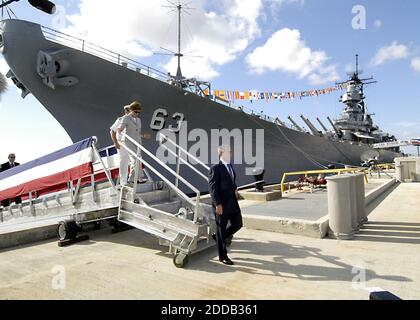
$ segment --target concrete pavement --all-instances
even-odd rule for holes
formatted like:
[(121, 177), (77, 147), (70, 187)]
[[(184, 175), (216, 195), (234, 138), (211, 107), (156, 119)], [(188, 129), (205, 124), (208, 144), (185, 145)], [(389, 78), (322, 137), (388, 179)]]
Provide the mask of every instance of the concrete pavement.
[[(236, 235), (230, 254), (236, 266), (226, 266), (218, 262), (215, 249), (193, 256), (186, 269), (176, 269), (172, 263), (172, 257), (162, 252), (155, 238), (137, 230), (111, 235), (108, 229), (91, 234), (91, 241), (60, 249), (55, 242), (45, 242), (9, 250), (0, 251), (0, 299), (358, 299), (367, 300), (369, 294), (365, 287), (381, 287), (405, 299), (420, 299), (420, 257), (419, 253), (420, 231), (420, 184), (401, 184), (371, 205), (369, 223), (353, 241), (341, 241), (326, 239), (314, 239), (300, 236), (243, 229)], [(65, 289), (56, 288), (63, 280), (65, 284)], [(356, 281), (365, 278), (367, 283)]]

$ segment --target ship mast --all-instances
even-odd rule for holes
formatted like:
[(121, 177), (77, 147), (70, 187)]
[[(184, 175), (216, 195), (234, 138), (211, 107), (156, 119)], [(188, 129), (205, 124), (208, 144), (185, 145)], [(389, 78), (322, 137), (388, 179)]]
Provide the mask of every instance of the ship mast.
[[(181, 25), (182, 17), (182, 13), (191, 14), (187, 11), (196, 9), (188, 6), (192, 1), (181, 3), (181, 0), (176, 4), (171, 0), (165, 0), (171, 5), (162, 7), (173, 9), (170, 12), (177, 10), (178, 25), (177, 52), (172, 51), (168, 49), (161, 47), (160, 48), (170, 53), (156, 53), (154, 54), (174, 56), (177, 58), (177, 71), (175, 76), (172, 76), (169, 72), (170, 83), (174, 85), (193, 92), (198, 95), (209, 98), (210, 97), (209, 93), (211, 92), (211, 86), (210, 82), (197, 80), (196, 78), (192, 78), (188, 79), (183, 76), (181, 68), (181, 58), (185, 57), (196, 58), (204, 58), (201, 56), (191, 55), (189, 51), (187, 54), (181, 52), (182, 46), (181, 40), (182, 33)], [(191, 51), (193, 52), (197, 50)]]
[(356, 74), (358, 77), (359, 73), (359, 59), (358, 61), (359, 56), (360, 55), (356, 54)]
[(181, 68), (181, 58), (183, 55), (181, 52), (181, 12), (183, 7), (181, 3), (180, 3), (175, 7), (177, 7), (178, 13), (178, 52), (174, 55), (177, 57), (178, 61), (177, 73), (176, 75), (177, 79), (181, 79), (183, 78)]
[(181, 81), (185, 79), (182, 74), (181, 65), (181, 58), (186, 56), (191, 57), (201, 57), (199, 56), (186, 55), (181, 52), (181, 40), (182, 32), (181, 28), (182, 14), (184, 12), (188, 13), (188, 9), (189, 10), (195, 9), (187, 6), (190, 2), (183, 4), (179, 0), (178, 5), (169, 0), (166, 1), (171, 5), (167, 6), (163, 6), (163, 7), (172, 9), (171, 12), (177, 10), (177, 16), (178, 20), (177, 29), (177, 52), (174, 52), (168, 49), (161, 47), (162, 49), (171, 53), (172, 54), (164, 53), (157, 53), (155, 54), (167, 55), (171, 55), (177, 57), (177, 69), (176, 76), (173, 78), (177, 81)]

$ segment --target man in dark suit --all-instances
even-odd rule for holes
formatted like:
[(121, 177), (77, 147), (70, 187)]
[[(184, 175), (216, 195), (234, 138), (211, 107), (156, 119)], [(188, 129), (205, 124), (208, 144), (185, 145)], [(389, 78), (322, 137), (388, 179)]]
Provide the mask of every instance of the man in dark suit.
[[(15, 162), (16, 157), (13, 153), (8, 156), (8, 162), (2, 164), (0, 168), (0, 172), (2, 172), (10, 169), (20, 165), (19, 163)], [(6, 208), (7, 207), (10, 205), (10, 200), (5, 200), (1, 202), (1, 205)], [(16, 197), (15, 199), (15, 203), (17, 204), (21, 204), (22, 202), (21, 197)]]
[[(231, 151), (229, 146), (223, 146), (218, 149), (220, 162), (212, 167), (211, 166), (209, 177), (209, 189), (212, 199), (212, 205), (216, 220), (217, 228), (215, 239), (218, 247), (219, 259), (222, 263), (229, 265), (233, 265), (227, 254), (227, 246), (229, 246), (235, 233), (241, 229), (243, 224), (242, 220), (241, 211), (237, 200), (238, 196), (236, 182), (236, 174), (231, 164)], [(226, 226), (230, 223), (229, 227)]]

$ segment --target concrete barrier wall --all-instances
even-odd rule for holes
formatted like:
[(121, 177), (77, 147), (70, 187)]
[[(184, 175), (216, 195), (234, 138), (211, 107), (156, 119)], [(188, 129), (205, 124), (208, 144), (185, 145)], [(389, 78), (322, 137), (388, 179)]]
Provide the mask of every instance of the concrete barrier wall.
[(299, 235), (314, 238), (320, 239), (325, 237), (328, 231), (328, 216), (324, 217), (316, 221), (310, 221), (295, 219), (282, 218), (270, 217), (266, 216), (262, 217), (257, 215), (243, 215), (244, 226), (247, 228), (257, 230), (282, 233)]
[(397, 183), (397, 180), (395, 179), (391, 179), (390, 181), (382, 185), (368, 193), (365, 198), (365, 205), (367, 206), (370, 204), (382, 194), (392, 187)]
[(52, 239), (57, 239), (57, 231), (58, 223), (53, 225), (48, 225), (34, 228), (30, 229), (15, 231), (13, 232), (0, 234), (0, 249), (10, 248), (12, 247), (29, 244), (41, 241)]

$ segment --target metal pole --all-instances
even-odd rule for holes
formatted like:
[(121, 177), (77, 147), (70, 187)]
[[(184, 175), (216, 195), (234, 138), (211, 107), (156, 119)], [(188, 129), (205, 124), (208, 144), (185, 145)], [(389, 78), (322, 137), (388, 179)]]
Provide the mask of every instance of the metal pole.
[(180, 167), (180, 163), (181, 151), (178, 147), (178, 150), (176, 162), (176, 178), (175, 185), (178, 189), (179, 185), (179, 181)]
[(417, 156), (420, 157), (420, 146), (417, 146)]
[(195, 206), (193, 221), (195, 223), (197, 222), (199, 213), (200, 211), (200, 192), (197, 193), (197, 194)]
[(178, 71), (182, 70), (180, 68), (181, 50), (181, 12), (182, 6), (180, 5), (178, 5)]
[(17, 2), (21, 0), (9, 0), (11, 1), (7, 1), (1, 4), (0, 3), (0, 8), (1, 8), (5, 7), (14, 2)]
[(35, 217), (35, 209), (33, 203), (33, 199), (32, 192), (30, 192), (29, 195), (29, 201), (30, 211), (33, 217), (34, 215)]
[(137, 192), (137, 188), (139, 172), (139, 160), (140, 150), (138, 146), (137, 148), (136, 157), (134, 169), (134, 177), (133, 194), (133, 200), (134, 202), (135, 198)]
[[(96, 147), (97, 140), (94, 140), (94, 145), (93, 143), (92, 149), (94, 153), (99, 160), (104, 170), (105, 174), (113, 189), (116, 190), (116, 187), (114, 182), (112, 178), (112, 174), (109, 170), (107, 166), (105, 164), (99, 152)], [(107, 156), (107, 161), (109, 167), (109, 160), (108, 149), (106, 152)]]

